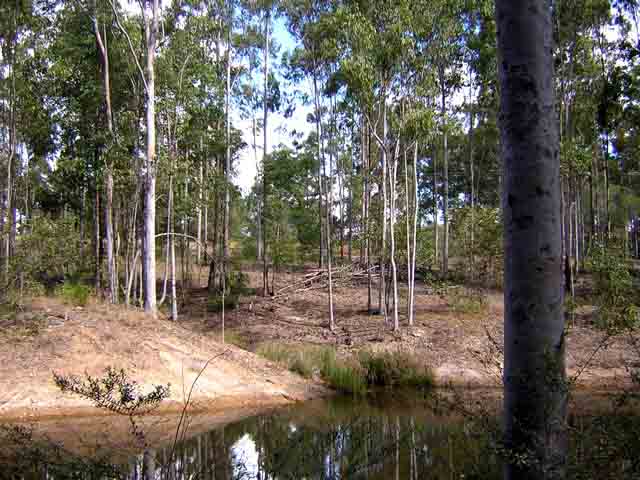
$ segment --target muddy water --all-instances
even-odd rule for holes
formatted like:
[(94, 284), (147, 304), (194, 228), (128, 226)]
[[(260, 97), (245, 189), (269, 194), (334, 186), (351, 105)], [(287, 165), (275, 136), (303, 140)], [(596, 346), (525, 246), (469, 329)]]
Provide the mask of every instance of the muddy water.
[[(64, 470), (34, 468), (41, 476), (23, 478), (69, 478), (64, 475), (71, 471), (84, 472), (86, 478), (115, 477), (131, 479), (153, 478), (162, 479), (304, 479), (501, 479), (495, 415), (500, 401), (490, 395), (467, 393), (464, 398), (414, 394), (379, 394), (365, 400), (342, 397), (313, 401), (247, 418), (193, 436), (188, 422), (184, 440), (174, 443), (165, 436), (159, 445), (149, 444), (145, 451), (129, 452), (126, 459), (119, 451), (114, 471), (100, 470), (108, 463), (103, 450), (101, 462), (93, 462), (86, 455), (82, 464), (70, 465)], [(635, 415), (610, 414), (602, 415), (591, 412), (571, 418), (570, 478), (640, 478), (637, 459), (640, 425)], [(173, 420), (166, 422), (166, 427), (171, 433), (176, 425)], [(466, 406), (476, 408), (473, 414), (465, 414)], [(595, 403), (586, 398), (586, 404)]]

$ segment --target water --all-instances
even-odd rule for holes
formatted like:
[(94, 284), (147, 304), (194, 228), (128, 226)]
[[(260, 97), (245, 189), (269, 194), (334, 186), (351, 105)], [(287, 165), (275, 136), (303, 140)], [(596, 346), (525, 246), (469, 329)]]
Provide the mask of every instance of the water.
[[(378, 394), (367, 399), (340, 397), (308, 402), (239, 421), (190, 438), (176, 445), (166, 439), (159, 445), (150, 445), (144, 453), (131, 454), (113, 470), (107, 457), (100, 460), (81, 458), (51, 461), (47, 467), (33, 465), (29, 474), (22, 473), (18, 478), (61, 479), (65, 478), (182, 479), (232, 480), (309, 479), (393, 479), (499, 479), (502, 470), (498, 453), (499, 437), (495, 413), (499, 411), (499, 399), (470, 391), (461, 398), (448, 396), (445, 402), (438, 396), (414, 393)], [(570, 419), (571, 432), (569, 478), (640, 478), (640, 461), (637, 454), (640, 444), (640, 423), (636, 414), (613, 414), (603, 402), (604, 415), (585, 411)], [(593, 397), (585, 397), (583, 405), (595, 405)], [(465, 405), (476, 407), (473, 414), (465, 414)], [(167, 422), (167, 428), (173, 428), (173, 422)], [(484, 413), (478, 412), (477, 407), (485, 408)]]

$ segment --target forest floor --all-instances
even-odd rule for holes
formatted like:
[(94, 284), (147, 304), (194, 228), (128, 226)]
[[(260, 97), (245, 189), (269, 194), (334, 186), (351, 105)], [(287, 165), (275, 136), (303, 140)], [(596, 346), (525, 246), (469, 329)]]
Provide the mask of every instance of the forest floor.
[[(407, 326), (406, 287), (401, 285), (399, 307), (400, 331), (396, 334), (381, 315), (369, 315), (367, 308), (367, 283), (334, 288), (335, 332), (328, 329), (328, 294), (325, 288), (290, 293), (274, 300), (259, 296), (243, 298), (237, 310), (226, 312), (225, 328), (228, 340), (250, 351), (259, 350), (262, 345), (279, 344), (287, 346), (333, 345), (342, 356), (354, 355), (361, 350), (401, 350), (409, 353), (432, 368), (438, 385), (449, 385), (497, 388), (501, 387), (503, 323), (503, 295), (501, 291), (454, 286), (435, 290), (423, 284), (416, 286), (414, 327)], [(577, 387), (597, 391), (619, 390), (630, 385), (629, 367), (637, 365), (640, 358), (630, 338), (623, 336), (612, 337), (593, 325), (595, 307), (583, 305), (577, 311), (569, 326), (567, 338), (567, 368), (569, 377)], [(205, 288), (193, 288), (183, 309), (184, 325), (199, 333), (219, 337), (221, 330), (221, 316), (206, 311), (207, 294)], [(299, 282), (304, 273), (282, 273), (278, 279), (279, 287)], [(249, 272), (252, 286), (261, 285), (261, 273)], [(378, 307), (377, 287), (374, 283), (372, 302), (374, 309)]]
[[(122, 368), (146, 390), (157, 384), (171, 384), (171, 397), (162, 404), (165, 412), (181, 410), (195, 381), (190, 407), (192, 411), (204, 411), (222, 417), (326, 395), (330, 393), (319, 381), (307, 380), (254, 353), (265, 346), (278, 345), (294, 348), (316, 345), (335, 347), (339, 356), (348, 357), (362, 350), (400, 350), (408, 353), (433, 370), (437, 384), (499, 389), (501, 384), (503, 303), (501, 292), (457, 286), (435, 289), (423, 284), (416, 287), (415, 326), (408, 327), (406, 317), (406, 289), (400, 289), (400, 331), (395, 333), (382, 316), (367, 314), (367, 284), (349, 284), (335, 287), (335, 332), (328, 329), (328, 295), (325, 289), (294, 291), (275, 299), (254, 295), (242, 297), (237, 308), (226, 312), (226, 344), (221, 343), (221, 315), (212, 311), (205, 287), (196, 285), (182, 297), (179, 323), (170, 322), (163, 313), (157, 321), (136, 310), (94, 302), (83, 308), (67, 305), (57, 298), (38, 298), (28, 303), (17, 314), (0, 316), (0, 417), (28, 419), (59, 415), (79, 415), (99, 413), (86, 401), (73, 395), (60, 393), (53, 380), (53, 373), (102, 376), (106, 367)], [(579, 387), (595, 391), (619, 390), (629, 385), (629, 368), (638, 366), (639, 357), (630, 338), (623, 336), (611, 338), (593, 326), (593, 307), (582, 306), (567, 331), (567, 364), (569, 375)], [(278, 279), (279, 288), (299, 281), (303, 273), (282, 273)], [(251, 284), (256, 287), (261, 283), (260, 274), (249, 272)], [(377, 291), (374, 287), (372, 303), (377, 308)]]
[(136, 310), (94, 302), (82, 308), (68, 305), (56, 298), (37, 298), (23, 307), (17, 314), (2, 316), (0, 324), (0, 417), (19, 419), (41, 418), (62, 415), (93, 415), (101, 413), (87, 401), (72, 394), (60, 392), (53, 380), (53, 374), (103, 377), (107, 367), (125, 370), (130, 378), (138, 382), (141, 391), (149, 392), (153, 385), (170, 385), (170, 397), (161, 404), (162, 413), (180, 412), (191, 392), (190, 411), (207, 411), (209, 415), (233, 418), (240, 410), (245, 415), (258, 409), (314, 398), (329, 394), (322, 385), (306, 380), (254, 354), (228, 344), (222, 345), (211, 338), (163, 318), (155, 320)]

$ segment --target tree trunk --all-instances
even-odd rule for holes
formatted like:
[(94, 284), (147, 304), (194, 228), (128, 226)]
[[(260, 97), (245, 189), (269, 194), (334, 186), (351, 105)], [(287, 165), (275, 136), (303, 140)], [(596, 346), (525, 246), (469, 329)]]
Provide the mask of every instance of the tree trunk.
[(155, 115), (155, 53), (158, 28), (159, 7), (158, 0), (146, 0), (143, 11), (144, 15), (146, 48), (146, 69), (145, 73), (147, 93), (146, 106), (146, 157), (144, 161), (144, 221), (143, 254), (142, 262), (144, 273), (144, 310), (155, 317), (157, 313), (156, 296), (156, 269), (155, 246), (155, 200), (156, 178), (156, 138)]
[(262, 243), (263, 282), (263, 295), (268, 295), (268, 250), (266, 220), (268, 195), (267, 188), (267, 170), (268, 148), (268, 92), (269, 60), (270, 28), (270, 10), (265, 15), (265, 37), (264, 60), (264, 81), (263, 104), (263, 173), (263, 182), (261, 219)]
[(395, 233), (396, 225), (396, 196), (397, 174), (397, 169), (399, 158), (400, 139), (397, 139), (392, 162), (389, 167), (390, 171), (389, 179), (390, 187), (390, 255), (392, 274), (393, 302), (393, 327), (394, 331), (399, 331), (398, 302), (397, 266), (395, 257), (396, 251)]
[[(329, 327), (332, 332), (334, 329), (333, 297), (332, 274), (331, 247), (330, 236), (331, 236), (330, 223), (331, 187), (327, 185), (326, 200), (325, 234), (326, 254), (326, 265), (328, 278), (329, 308)], [(327, 169), (323, 151), (322, 142), (320, 94), (317, 83), (317, 77), (314, 72), (313, 86), (314, 84), (314, 96), (316, 123), (317, 145), (317, 151), (319, 162), (323, 171), (320, 172), (319, 179), (320, 198), (322, 198), (324, 191), (322, 177), (327, 175)], [(329, 165), (329, 176), (331, 173), (331, 165)]]
[(379, 311), (384, 314), (385, 323), (388, 319), (387, 316), (388, 312), (386, 302), (383, 302), (383, 296), (386, 292), (385, 275), (386, 249), (386, 244), (387, 224), (386, 219), (387, 197), (387, 191), (386, 187), (387, 179), (387, 149), (386, 144), (388, 131), (387, 116), (386, 98), (383, 96), (383, 123), (383, 135), (381, 145), (382, 181), (382, 196), (381, 221), (382, 231), (380, 253), (380, 272), (379, 295)]
[(412, 242), (412, 256), (410, 264), (411, 266), (411, 285), (409, 303), (409, 324), (414, 325), (414, 312), (415, 290), (415, 275), (416, 261), (417, 239), (418, 215), (418, 207), (419, 203), (418, 194), (418, 176), (417, 172), (418, 166), (418, 143), (417, 140), (414, 149), (413, 183), (413, 192), (414, 196), (413, 201), (413, 219)]
[(438, 265), (439, 253), (439, 243), (438, 220), (439, 213), (438, 208), (438, 195), (437, 172), (437, 160), (436, 149), (434, 146), (432, 154), (433, 174), (433, 181), (432, 179), (433, 187), (433, 215), (434, 237), (434, 257), (433, 259), (434, 265)]
[(444, 225), (443, 240), (442, 263), (442, 277), (445, 278), (448, 276), (449, 246), (449, 181), (448, 158), (448, 138), (446, 120), (446, 95), (444, 67), (441, 67), (442, 101), (441, 105), (443, 136), (443, 215)]
[[(529, 0), (520, 2), (497, 0), (496, 5), (501, 93), (501, 137), (504, 183), (503, 205), (505, 228), (505, 316), (504, 403), (505, 443), (508, 451), (505, 463), (505, 479), (557, 479), (565, 477), (566, 447), (566, 380), (564, 356), (564, 323), (563, 304), (559, 152), (558, 132), (554, 96), (551, 12), (547, 0)], [(513, 460), (526, 452), (533, 458), (520, 463)]]
[(105, 205), (104, 209), (105, 221), (105, 246), (107, 261), (107, 269), (109, 289), (108, 294), (109, 301), (114, 304), (118, 301), (117, 281), (114, 251), (113, 206), (113, 192), (114, 188), (113, 169), (113, 163), (109, 157), (111, 147), (115, 142), (115, 136), (111, 98), (109, 56), (106, 33), (102, 36), (100, 29), (94, 4), (93, 19), (93, 25), (97, 43), (101, 58), (103, 78), (103, 87), (105, 99), (107, 127), (110, 136), (105, 157)]

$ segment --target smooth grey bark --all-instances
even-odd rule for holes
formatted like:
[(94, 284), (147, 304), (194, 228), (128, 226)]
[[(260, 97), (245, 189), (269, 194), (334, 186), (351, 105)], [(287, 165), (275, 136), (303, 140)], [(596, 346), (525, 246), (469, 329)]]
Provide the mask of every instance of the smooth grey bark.
[(443, 65), (439, 72), (442, 90), (441, 93), (441, 108), (443, 136), (443, 162), (442, 166), (443, 170), (443, 214), (444, 226), (442, 252), (442, 276), (445, 277), (448, 275), (449, 255), (449, 194), (448, 143), (448, 135), (446, 121), (446, 98), (445, 73)]
[[(329, 327), (332, 332), (335, 328), (333, 300), (331, 245), (330, 239), (331, 233), (330, 217), (331, 213), (331, 165), (329, 165), (329, 180), (326, 189), (325, 228), (324, 232), (326, 248), (326, 264), (328, 279)], [(321, 199), (324, 193), (323, 176), (327, 176), (327, 170), (322, 141), (320, 93), (317, 83), (317, 76), (314, 68), (314, 76), (313, 80), (314, 92), (314, 99), (316, 123), (317, 145), (317, 151), (319, 163), (319, 168), (323, 169), (319, 173), (319, 195)]]
[(381, 146), (382, 178), (382, 201), (381, 215), (382, 231), (380, 255), (380, 271), (379, 294), (379, 311), (383, 313), (385, 323), (388, 319), (387, 317), (388, 313), (387, 306), (383, 300), (383, 296), (386, 291), (385, 266), (386, 258), (386, 247), (387, 225), (386, 221), (387, 193), (386, 185), (387, 181), (387, 148), (386, 143), (388, 134), (387, 113), (386, 99), (384, 95), (382, 96), (383, 106), (383, 133), (382, 140), (378, 140)]
[(144, 283), (143, 287), (144, 293), (144, 311), (155, 316), (157, 312), (156, 287), (155, 225), (156, 155), (155, 94), (155, 60), (159, 18), (159, 0), (145, 0), (143, 11), (146, 52), (145, 82), (147, 95), (146, 102), (146, 156), (143, 163), (144, 201), (144, 208), (143, 221), (144, 225), (142, 262)]
[(105, 159), (105, 205), (104, 209), (105, 221), (105, 246), (107, 261), (107, 270), (109, 290), (108, 297), (110, 303), (114, 304), (118, 302), (118, 290), (114, 249), (113, 204), (114, 178), (113, 177), (113, 165), (109, 158), (109, 152), (110, 148), (115, 142), (115, 135), (111, 97), (109, 52), (108, 50), (106, 32), (101, 35), (100, 26), (97, 17), (97, 13), (94, 2), (92, 11), (93, 16), (92, 21), (97, 44), (100, 55), (102, 67), (102, 79), (105, 101), (106, 111), (107, 129), (110, 137)]
[[(505, 463), (505, 479), (557, 479), (565, 477), (566, 449), (566, 379), (564, 355), (564, 332), (560, 182), (558, 129), (555, 111), (551, 11), (547, 0), (496, 0), (496, 16), (498, 29), (499, 77), (501, 88), (501, 140), (504, 175), (503, 203), (505, 260), (504, 405), (505, 441), (507, 456)], [(527, 462), (514, 462), (516, 454), (530, 455)]]
[(394, 331), (399, 331), (398, 302), (398, 291), (396, 255), (395, 228), (396, 230), (396, 199), (397, 171), (399, 156), (400, 140), (397, 139), (391, 163), (389, 165), (389, 171), (390, 197), (389, 201), (390, 207), (390, 213), (389, 217), (390, 225), (390, 256), (392, 276), (393, 300), (393, 327)]
[(263, 152), (262, 173), (263, 177), (262, 194), (261, 217), (262, 247), (263, 279), (263, 295), (268, 295), (268, 258), (267, 251), (268, 249), (267, 238), (266, 217), (268, 196), (267, 187), (266, 161), (268, 157), (268, 92), (269, 60), (270, 36), (270, 11), (265, 12), (265, 35), (264, 60), (264, 81), (263, 104)]
[(433, 221), (434, 229), (434, 257), (433, 259), (434, 265), (438, 265), (439, 253), (439, 243), (438, 220), (439, 213), (438, 204), (438, 195), (437, 172), (437, 161), (436, 150), (434, 147), (432, 154), (433, 176), (432, 182), (433, 186), (433, 212), (434, 217)]
[(230, 3), (229, 8), (229, 23), (227, 33), (226, 77), (225, 98), (225, 140), (226, 146), (224, 176), (224, 211), (223, 234), (222, 291), (221, 323), (222, 327), (222, 344), (225, 340), (225, 301), (228, 271), (229, 245), (230, 207), (230, 194), (229, 189), (231, 162), (231, 59), (231, 52), (232, 48), (231, 37), (231, 33), (233, 26), (233, 7)]

